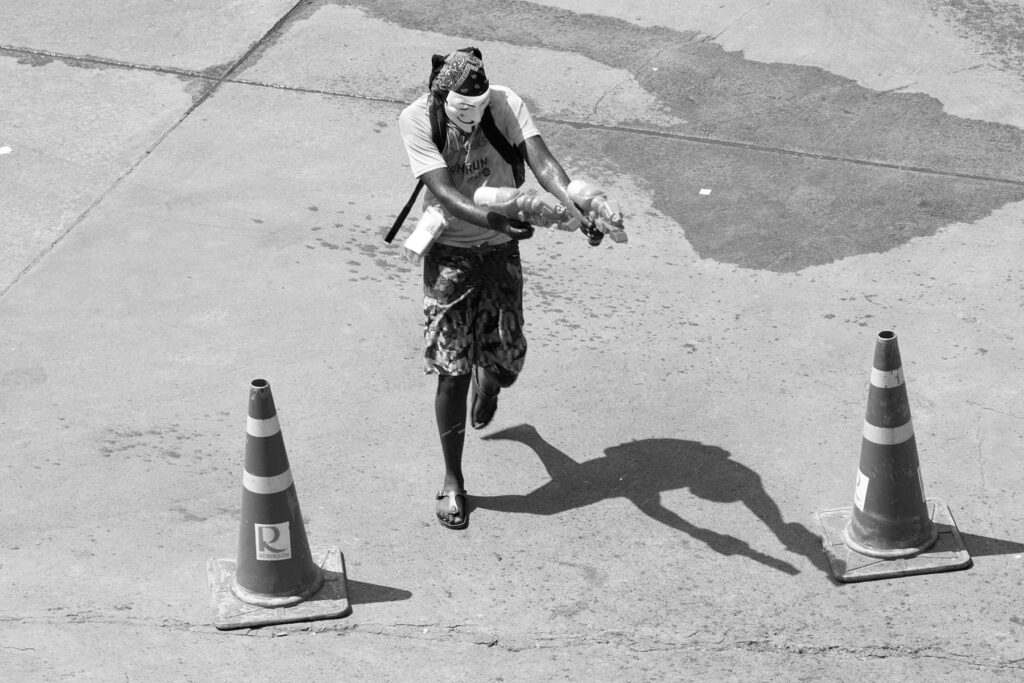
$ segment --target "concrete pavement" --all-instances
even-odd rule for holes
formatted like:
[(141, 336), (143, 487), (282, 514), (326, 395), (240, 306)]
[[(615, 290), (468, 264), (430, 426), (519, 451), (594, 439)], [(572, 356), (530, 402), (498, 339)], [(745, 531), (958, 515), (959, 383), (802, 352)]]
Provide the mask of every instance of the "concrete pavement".
[[(1022, 473), (1020, 241), (1024, 194), (1021, 47), (1013, 40), (1020, 4), (838, 2), (712, 3), (481, 2), (459, 17), (437, 2), (190, 2), (184, 4), (63, 2), (9, 8), (0, 29), (0, 179), (3, 183), (0, 270), (0, 671), (18, 680), (419, 679), (427, 675), (458, 680), (852, 680), (859, 679), (1012, 680), (1020, 676), (1022, 517), (1015, 495)], [(433, 521), (433, 494), (442, 476), (431, 405), (434, 381), (419, 374), (419, 273), (380, 239), (413, 185), (396, 130), (397, 114), (424, 87), (430, 54), (470, 44), (481, 46), (491, 79), (521, 91), (570, 175), (600, 182), (627, 207), (630, 244), (589, 248), (580, 236), (543, 232), (523, 245), (530, 358), (521, 382), (503, 396), (494, 426), (467, 439), (467, 485), (475, 506), (468, 531), (452, 534)], [(926, 491), (949, 504), (976, 564), (967, 571), (848, 585), (834, 584), (825, 568), (814, 511), (851, 504), (874, 336), (884, 328), (899, 334)], [(248, 382), (258, 376), (271, 381), (311, 543), (339, 545), (345, 555), (354, 612), (342, 620), (227, 634), (214, 630), (204, 563), (235, 552)]]

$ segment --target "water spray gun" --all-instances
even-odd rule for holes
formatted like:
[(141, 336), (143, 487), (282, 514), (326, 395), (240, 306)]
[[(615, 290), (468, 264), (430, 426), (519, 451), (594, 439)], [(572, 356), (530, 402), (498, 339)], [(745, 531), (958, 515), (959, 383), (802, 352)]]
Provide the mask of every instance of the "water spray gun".
[(604, 190), (596, 186), (580, 180), (573, 180), (569, 184), (567, 189), (569, 196), (592, 222), (594, 227), (580, 226), (592, 246), (598, 246), (606, 233), (615, 243), (624, 243), (628, 241), (628, 235), (624, 232), (623, 218), (618, 201), (608, 199)]
[(554, 227), (565, 230), (575, 230), (578, 222), (572, 219), (564, 205), (552, 194), (547, 192), (539, 193), (530, 188), (494, 187), (485, 186), (476, 190), (473, 197), (474, 203), (511, 219), (528, 223), (540, 227)]

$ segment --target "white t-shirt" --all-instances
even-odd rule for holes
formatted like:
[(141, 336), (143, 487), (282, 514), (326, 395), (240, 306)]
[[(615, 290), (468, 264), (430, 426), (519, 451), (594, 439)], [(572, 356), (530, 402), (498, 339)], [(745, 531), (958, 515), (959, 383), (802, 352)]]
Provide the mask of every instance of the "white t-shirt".
[[(470, 198), (479, 187), (515, 187), (512, 168), (486, 138), (480, 125), (468, 137), (449, 124), (447, 132), (448, 136), (443, 155), (432, 141), (428, 92), (404, 109), (399, 118), (399, 130), (410, 161), (410, 166), (414, 176), (418, 178), (429, 171), (447, 167), (457, 189)], [(491, 97), (489, 107), (497, 128), (514, 147), (539, 133), (525, 104), (519, 96), (506, 87), (491, 85)], [(507, 236), (456, 218), (444, 212), (450, 224), (439, 237), (438, 242), (455, 246), (476, 246), (482, 244), (496, 244), (508, 241)], [(423, 206), (439, 205), (438, 200), (427, 189)]]

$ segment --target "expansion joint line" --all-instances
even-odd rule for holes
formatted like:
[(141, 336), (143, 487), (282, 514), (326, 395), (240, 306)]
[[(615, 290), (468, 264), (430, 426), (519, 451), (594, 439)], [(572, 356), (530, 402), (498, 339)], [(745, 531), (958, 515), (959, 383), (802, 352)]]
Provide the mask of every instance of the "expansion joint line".
[[(1024, 187), (1024, 179), (1019, 179), (958, 172), (926, 167), (914, 166), (799, 150), (767, 145), (761, 145), (711, 137), (625, 126), (594, 123), (586, 121), (563, 119), (539, 114), (534, 116), (535, 120), (574, 128), (627, 134), (701, 144), (734, 148), (750, 151), (799, 157), (831, 162), (852, 164), (884, 169), (983, 182), (987, 182)], [(315, 88), (305, 88), (245, 79), (224, 79), (231, 83), (350, 99), (397, 105), (401, 107), (409, 106), (410, 102), (402, 99)]]
[[(587, 121), (565, 119), (538, 114), (533, 116), (535, 120), (574, 128), (619, 133), (746, 150), (765, 153), (791, 156), (840, 163), (844, 163), (898, 171), (1024, 187), (1024, 179), (1019, 179), (959, 172), (919, 166), (915, 166), (800, 150), (768, 145), (761, 145), (711, 137), (625, 126), (594, 123)], [(306, 88), (253, 80), (224, 78), (223, 81), (238, 84), (349, 99), (397, 105), (404, 108), (410, 104), (409, 100), (324, 89)]]
[(890, 162), (877, 161), (763, 145), (708, 137), (614, 125), (588, 123), (548, 117), (536, 116), (538, 120), (545, 121), (577, 128), (584, 128), (619, 133), (624, 133), (703, 144), (728, 147), (760, 152), (793, 156), (819, 160), (860, 165), (878, 168), (962, 179), (1013, 185), (1024, 187), (1024, 179), (1018, 179), (957, 172), (925, 167), (903, 165)]

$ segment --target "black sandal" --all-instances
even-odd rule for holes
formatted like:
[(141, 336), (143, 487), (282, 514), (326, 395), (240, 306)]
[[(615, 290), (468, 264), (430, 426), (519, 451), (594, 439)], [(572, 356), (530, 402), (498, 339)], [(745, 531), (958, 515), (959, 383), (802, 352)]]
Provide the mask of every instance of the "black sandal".
[[(448, 498), (450, 502), (448, 514), (452, 517), (458, 519), (460, 515), (462, 518), (455, 522), (449, 521), (443, 517), (440, 511), (436, 511), (436, 515), (441, 525), (450, 529), (464, 529), (468, 524), (469, 516), (466, 493), (465, 489), (453, 489), (446, 491), (439, 491), (436, 496), (436, 500)], [(460, 507), (457, 498), (461, 496), (463, 503)]]

